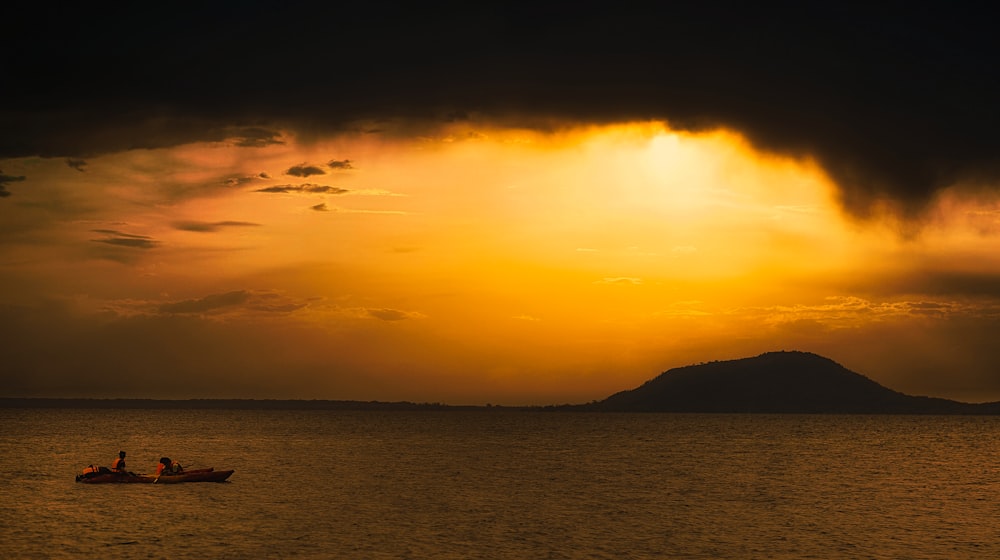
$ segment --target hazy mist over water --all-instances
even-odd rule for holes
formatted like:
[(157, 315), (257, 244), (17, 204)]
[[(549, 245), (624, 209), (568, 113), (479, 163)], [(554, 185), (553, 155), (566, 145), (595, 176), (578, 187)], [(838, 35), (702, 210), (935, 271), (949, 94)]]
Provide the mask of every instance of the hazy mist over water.
[[(997, 502), (1000, 417), (939, 416), (586, 414), (496, 411), (397, 412), (197, 410), (2, 410), (0, 459), (0, 557), (5, 558), (517, 558), (1000, 558), (1000, 506)], [(129, 471), (151, 472), (162, 454), (188, 465), (236, 469), (229, 482), (169, 485), (85, 485), (73, 478), (88, 463), (110, 464), (120, 448), (126, 450)]]

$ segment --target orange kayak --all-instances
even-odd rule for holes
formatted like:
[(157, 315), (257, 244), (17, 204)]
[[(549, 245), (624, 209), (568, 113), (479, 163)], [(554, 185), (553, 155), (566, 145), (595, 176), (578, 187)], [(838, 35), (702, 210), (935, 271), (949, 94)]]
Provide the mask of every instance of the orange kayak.
[(234, 470), (214, 470), (214, 468), (205, 468), (186, 471), (174, 474), (153, 475), (132, 473), (104, 472), (83, 474), (75, 476), (77, 482), (92, 484), (103, 483), (150, 483), (169, 484), (189, 482), (224, 482), (233, 474)]

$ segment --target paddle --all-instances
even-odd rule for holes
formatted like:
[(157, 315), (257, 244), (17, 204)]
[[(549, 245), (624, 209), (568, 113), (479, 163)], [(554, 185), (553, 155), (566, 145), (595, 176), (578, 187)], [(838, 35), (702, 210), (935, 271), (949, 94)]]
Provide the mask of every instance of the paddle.
[[(164, 463), (162, 459), (158, 467), (158, 471), (154, 479), (153, 484), (157, 483), (160, 477), (165, 473), (169, 475), (178, 474), (183, 473), (184, 469), (180, 464), (175, 461), (171, 461), (170, 464)], [(177, 465), (178, 470), (176, 471), (173, 470), (173, 465)]]

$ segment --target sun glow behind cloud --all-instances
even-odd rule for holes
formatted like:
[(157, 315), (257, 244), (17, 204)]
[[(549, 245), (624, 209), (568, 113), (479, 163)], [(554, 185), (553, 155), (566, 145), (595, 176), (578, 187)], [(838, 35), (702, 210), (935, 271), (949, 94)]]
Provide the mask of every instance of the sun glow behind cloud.
[[(590, 400), (633, 386), (670, 366), (784, 348), (819, 351), (867, 373), (890, 371), (890, 362), (870, 341), (873, 332), (905, 342), (947, 339), (929, 334), (941, 322), (994, 320), (989, 307), (935, 291), (913, 278), (922, 266), (941, 284), (996, 273), (997, 206), (953, 192), (941, 200), (929, 235), (907, 239), (872, 224), (851, 223), (840, 213), (830, 181), (812, 161), (763, 155), (734, 132), (677, 133), (662, 123), (637, 123), (542, 132), (463, 124), (420, 136), (352, 133), (300, 143), (292, 136), (254, 149), (219, 143), (102, 156), (72, 165), (45, 159), (4, 162), (5, 173), (30, 177), (17, 202), (1, 207), (11, 241), (0, 247), (10, 306), (57, 300), (83, 325), (92, 320), (105, 328), (140, 319), (151, 340), (131, 340), (126, 358), (161, 340), (189, 340), (175, 329), (202, 330), (206, 343), (169, 373), (189, 380), (165, 396), (273, 396), (537, 403)], [(102, 340), (88, 360), (99, 365), (116, 351), (115, 340)], [(122, 375), (142, 376), (142, 360), (121, 358)], [(66, 363), (38, 372), (57, 388)], [(147, 384), (118, 385), (136, 397)]]

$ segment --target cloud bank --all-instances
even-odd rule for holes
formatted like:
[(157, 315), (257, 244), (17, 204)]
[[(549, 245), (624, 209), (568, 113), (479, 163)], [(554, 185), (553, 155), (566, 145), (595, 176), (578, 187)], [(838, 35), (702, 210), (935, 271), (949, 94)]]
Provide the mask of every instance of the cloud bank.
[[(839, 185), (843, 205), (862, 216), (883, 200), (917, 216), (941, 189), (962, 182), (994, 189), (1000, 184), (1000, 110), (1000, 50), (991, 19), (958, 3), (933, 7), (859, 4), (719, 3), (666, 4), (655, 10), (642, 6), (601, 5), (473, 4), (448, 11), (370, 3), (321, 7), (308, 3), (238, 5), (223, 3), (149, 17), (134, 12), (70, 7), (56, 15), (34, 6), (0, 40), (0, 64), (10, 85), (0, 92), (0, 159), (35, 156), (79, 159), (102, 152), (169, 146), (192, 141), (226, 141), (249, 147), (283, 142), (281, 129), (305, 136), (360, 128), (386, 130), (387, 119), (431, 123), (477, 117), (544, 128), (563, 123), (663, 119), (676, 129), (698, 130), (725, 127), (740, 131), (759, 149), (815, 159)], [(326, 172), (319, 166), (305, 165), (287, 172), (303, 177)], [(349, 160), (332, 160), (328, 169), (350, 169)], [(0, 197), (13, 192), (0, 182)]]

